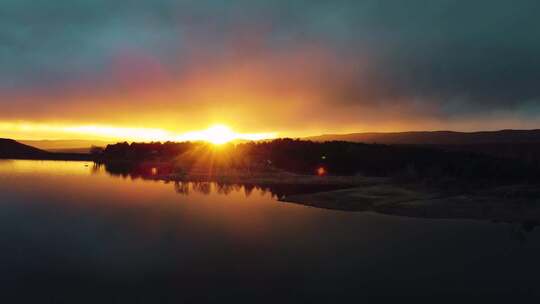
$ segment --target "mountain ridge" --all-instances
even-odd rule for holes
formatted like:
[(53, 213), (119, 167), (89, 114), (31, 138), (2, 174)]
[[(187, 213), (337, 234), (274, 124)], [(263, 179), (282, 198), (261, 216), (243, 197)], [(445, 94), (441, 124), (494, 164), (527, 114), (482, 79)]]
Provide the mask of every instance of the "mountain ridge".
[(97, 146), (104, 147), (110, 144), (116, 143), (116, 141), (91, 140), (77, 139), (67, 139), (58, 140), (54, 139), (50, 140), (45, 139), (43, 140), (23, 140), (15, 139), (20, 143), (34, 147), (43, 150), (51, 152), (69, 152), (88, 153), (92, 145), (93, 146)]
[(491, 131), (461, 132), (457, 131), (442, 130), (438, 131), (417, 131), (395, 132), (368, 132), (341, 134), (328, 134), (306, 137), (302, 139), (317, 141), (346, 141), (370, 143), (391, 144), (426, 144), (449, 145), (509, 143), (540, 143), (540, 129), (525, 130), (503, 129), (505, 130)]

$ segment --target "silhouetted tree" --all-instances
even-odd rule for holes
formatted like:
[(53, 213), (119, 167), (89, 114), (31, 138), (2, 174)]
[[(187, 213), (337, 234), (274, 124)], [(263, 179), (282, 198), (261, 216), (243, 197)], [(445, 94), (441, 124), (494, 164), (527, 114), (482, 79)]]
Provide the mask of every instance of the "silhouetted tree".
[(104, 152), (104, 148), (96, 146), (91, 146), (90, 150), (90, 154), (95, 157), (98, 156), (99, 156)]

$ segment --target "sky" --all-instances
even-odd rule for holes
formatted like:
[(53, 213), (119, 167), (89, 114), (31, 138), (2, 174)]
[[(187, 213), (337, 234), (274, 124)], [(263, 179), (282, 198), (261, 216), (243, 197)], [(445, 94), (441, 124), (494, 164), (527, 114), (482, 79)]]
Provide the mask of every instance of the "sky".
[(70, 0), (1, 0), (0, 5), (0, 136), (27, 139), (90, 138), (94, 139), (127, 137), (144, 140), (173, 138), (220, 123), (241, 134), (270, 134), (295, 137), (328, 133), (344, 133), (370, 131), (531, 129), (540, 127), (540, 32), (540, 1), (460, 0), (339, 0), (329, 1), (307, 0), (154, 0), (150, 1)]

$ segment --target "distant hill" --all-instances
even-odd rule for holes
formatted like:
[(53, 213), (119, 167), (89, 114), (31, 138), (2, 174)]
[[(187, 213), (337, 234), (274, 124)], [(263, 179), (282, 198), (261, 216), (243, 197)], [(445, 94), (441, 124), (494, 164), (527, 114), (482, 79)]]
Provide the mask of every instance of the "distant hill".
[(23, 144), (11, 139), (0, 139), (0, 159), (28, 159), (51, 160), (92, 160), (91, 154), (73, 153), (55, 153), (46, 151), (27, 145)]
[(333, 134), (309, 137), (303, 139), (315, 141), (345, 141), (371, 143), (390, 144), (425, 144), (448, 145), (495, 144), (524, 143), (540, 143), (540, 129), (535, 130), (507, 130), (493, 131), (471, 132), (439, 131), (423, 131), (407, 132), (385, 133), (363, 133), (341, 134)]
[(14, 140), (10, 139), (0, 139), (0, 158), (38, 158), (44, 156), (48, 154), (47, 152), (18, 142)]
[(21, 143), (44, 150), (51, 152), (81, 153), (88, 153), (92, 145), (93, 146), (105, 147), (109, 144), (112, 144), (117, 142), (112, 142), (92, 140), (80, 140), (74, 139), (76, 140), (17, 140)]
[[(71, 153), (88, 154), (90, 153), (91, 147), (86, 147), (88, 148), (67, 148), (51, 149), (47, 149), (48, 152), (61, 153)], [(107, 146), (102, 146), (105, 147)]]

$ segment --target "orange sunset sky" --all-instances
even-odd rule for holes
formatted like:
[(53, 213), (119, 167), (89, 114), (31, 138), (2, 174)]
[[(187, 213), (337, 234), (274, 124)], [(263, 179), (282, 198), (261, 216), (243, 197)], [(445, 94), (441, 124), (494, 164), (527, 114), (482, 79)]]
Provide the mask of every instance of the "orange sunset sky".
[(0, 108), (0, 137), (20, 139), (71, 139), (149, 141), (196, 139), (210, 127), (220, 125), (237, 138), (297, 137), (333, 133), (404, 131), (415, 130), (492, 130), (508, 128), (527, 129), (540, 127), (539, 89), (534, 79), (538, 79), (540, 42), (526, 18), (535, 10), (527, 5), (509, 7), (505, 2), (491, 1), (480, 25), (473, 13), (475, 4), (456, 4), (452, 1), (440, 1), (433, 7), (422, 1), (411, 1), (396, 8), (391, 1), (239, 1), (232, 3), (213, 1), (188, 2), (159, 0), (151, 4), (134, 3), (130, 5), (105, 1), (71, 3), (67, 12), (64, 1), (42, 3), (29, 14), (26, 1), (8, 1), (4, 6), (3, 25), (0, 29)]

